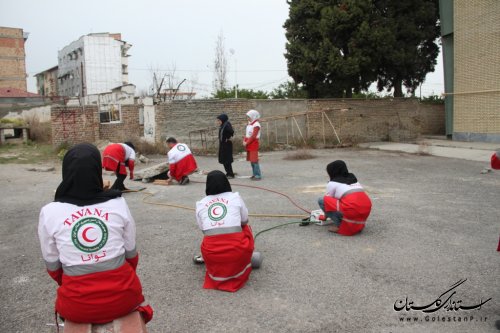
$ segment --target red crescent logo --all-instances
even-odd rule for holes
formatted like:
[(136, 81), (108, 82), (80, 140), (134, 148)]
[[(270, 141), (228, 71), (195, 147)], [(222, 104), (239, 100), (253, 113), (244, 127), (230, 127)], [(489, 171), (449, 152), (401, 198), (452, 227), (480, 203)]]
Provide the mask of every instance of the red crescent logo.
[(219, 208), (221, 207), (215, 207), (212, 212), (213, 212), (213, 215), (220, 215), (215, 211)]
[(88, 230), (93, 229), (95, 228), (93, 227), (88, 227), (84, 229), (82, 233), (82, 237), (85, 241), (90, 243), (95, 241), (98, 238), (93, 239), (89, 239), (87, 235)]

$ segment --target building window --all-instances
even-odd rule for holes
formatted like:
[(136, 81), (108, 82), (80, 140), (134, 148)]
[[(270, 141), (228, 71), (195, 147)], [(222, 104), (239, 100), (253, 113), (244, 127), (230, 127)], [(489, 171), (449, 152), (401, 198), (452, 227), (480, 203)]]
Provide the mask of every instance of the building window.
[(99, 106), (100, 122), (101, 123), (114, 123), (121, 122), (121, 105), (119, 104), (102, 104)]

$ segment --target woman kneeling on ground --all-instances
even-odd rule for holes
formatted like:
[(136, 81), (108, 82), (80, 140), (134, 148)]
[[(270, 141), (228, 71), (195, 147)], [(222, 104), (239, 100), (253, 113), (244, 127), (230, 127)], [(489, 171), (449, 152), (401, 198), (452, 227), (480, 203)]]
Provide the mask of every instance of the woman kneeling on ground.
[(206, 272), (203, 288), (235, 292), (244, 286), (249, 277), (252, 270), (251, 260), (254, 247), (254, 240), (251, 228), (248, 224), (248, 210), (243, 200), (237, 192), (233, 192), (227, 178), (223, 172), (216, 170), (211, 172), (207, 175), (206, 188), (206, 197), (196, 203), (196, 220), (204, 235), (201, 245), (201, 253), (206, 266)]
[(326, 188), (326, 195), (318, 200), (319, 207), (324, 211), (326, 216), (332, 220), (333, 225), (329, 227), (328, 231), (350, 236), (359, 233), (364, 229), (366, 221), (371, 211), (372, 202), (353, 173), (349, 173), (345, 161), (337, 160), (328, 164), (326, 170), (330, 178)]

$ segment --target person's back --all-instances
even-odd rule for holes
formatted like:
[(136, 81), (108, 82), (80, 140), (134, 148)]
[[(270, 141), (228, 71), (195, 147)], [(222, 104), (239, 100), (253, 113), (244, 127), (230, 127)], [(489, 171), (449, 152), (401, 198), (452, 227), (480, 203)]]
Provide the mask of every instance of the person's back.
[(152, 318), (152, 308), (142, 304), (144, 300), (141, 284), (135, 270), (138, 263), (138, 254), (136, 250), (135, 231), (135, 223), (127, 204), (120, 191), (103, 191), (101, 162), (99, 151), (91, 144), (80, 144), (69, 150), (63, 161), (63, 180), (56, 191), (55, 200), (42, 208), (40, 213), (38, 231), (43, 257), (46, 263), (48, 273), (59, 285), (56, 302), (56, 311), (64, 318), (77, 323), (106, 323), (137, 310), (144, 314), (146, 322)]
[(183, 143), (180, 143), (174, 138), (171, 137), (167, 139), (167, 145), (170, 149), (167, 154), (168, 158), (169, 168), (168, 176), (170, 180), (174, 179), (182, 185), (186, 185), (189, 181), (188, 175), (192, 174), (193, 172), (197, 170), (197, 164), (191, 151), (187, 145)]
[(330, 180), (327, 185), (325, 196), (318, 200), (319, 207), (324, 211), (326, 216), (331, 218), (333, 225), (329, 229), (329, 231), (349, 236), (359, 233), (364, 229), (366, 220), (370, 214), (372, 204), (370, 199), (357, 179), (354, 174), (349, 172), (344, 161), (338, 160), (327, 165), (327, 170)]
[(207, 196), (196, 203), (196, 220), (204, 236), (201, 246), (202, 256), (206, 266), (206, 273), (203, 288), (212, 289), (234, 292), (243, 287), (248, 279), (252, 270), (251, 261), (254, 245), (253, 233), (248, 225), (248, 210), (240, 195), (232, 192), (229, 182), (223, 172), (217, 170), (209, 173), (207, 177), (206, 190)]

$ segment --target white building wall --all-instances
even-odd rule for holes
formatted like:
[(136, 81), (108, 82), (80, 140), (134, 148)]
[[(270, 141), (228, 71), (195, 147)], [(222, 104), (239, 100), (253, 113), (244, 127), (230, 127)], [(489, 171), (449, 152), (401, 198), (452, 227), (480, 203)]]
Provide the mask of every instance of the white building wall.
[[(59, 95), (64, 96), (79, 96), (106, 93), (119, 86), (128, 83), (128, 76), (123, 74), (123, 69), (122, 64), (126, 66), (127, 60), (123, 55), (130, 46), (124, 42), (115, 39), (105, 32), (101, 34), (92, 34), (84, 36), (68, 45), (58, 52), (59, 80)], [(122, 47), (126, 48), (122, 53)]]
[(122, 43), (110, 37), (100, 36), (84, 36), (85, 58), (85, 71), (86, 95), (108, 92), (112, 89), (122, 85), (122, 68), (121, 45)]

